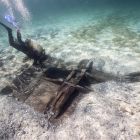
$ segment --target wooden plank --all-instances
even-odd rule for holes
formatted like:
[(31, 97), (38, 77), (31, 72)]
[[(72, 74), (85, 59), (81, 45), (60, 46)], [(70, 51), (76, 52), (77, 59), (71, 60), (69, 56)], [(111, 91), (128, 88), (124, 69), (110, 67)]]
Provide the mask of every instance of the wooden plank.
[(78, 85), (80, 88), (80, 85), (79, 85), (81, 81), (86, 75), (86, 73), (89, 69), (92, 63), (92, 62), (89, 61), (85, 67), (85, 68), (82, 69), (78, 71), (76, 70), (71, 71), (71, 72), (67, 77), (65, 81), (63, 82), (58, 90), (57, 95), (53, 100), (50, 107), (50, 111), (52, 112), (52, 116), (50, 118), (51, 120), (58, 117), (63, 110), (63, 108), (65, 105), (69, 100), (73, 93), (74, 94), (76, 92)]
[(45, 80), (41, 80), (38, 84), (38, 85), (33, 92), (25, 102), (27, 104), (31, 106), (36, 110), (40, 112), (44, 113), (44, 112), (46, 108), (50, 103), (56, 95), (59, 85), (53, 83)]

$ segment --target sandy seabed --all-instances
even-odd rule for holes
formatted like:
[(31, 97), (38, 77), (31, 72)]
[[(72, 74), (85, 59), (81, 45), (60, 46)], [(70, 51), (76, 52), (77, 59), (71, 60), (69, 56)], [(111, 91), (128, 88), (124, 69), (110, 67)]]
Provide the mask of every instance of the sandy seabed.
[[(113, 82), (115, 81), (112, 81), (93, 85), (90, 88), (94, 91), (84, 95), (77, 105), (73, 114), (67, 118), (58, 126), (51, 125), (51, 127), (44, 115), (36, 112), (30, 107), (17, 101), (11, 97), (6, 95), (0, 95), (0, 139), (3, 140), (47, 140), (45, 139), (54, 140), (58, 139), (69, 140), (93, 140), (91, 139), (100, 140), (113, 140), (111, 139), (120, 140), (136, 140), (140, 139), (140, 93), (139, 82), (130, 84)], [(139, 22), (138, 17), (135, 13), (135, 11), (131, 12), (131, 16), (126, 12), (117, 10), (115, 11), (107, 10), (103, 12), (98, 10), (92, 11), (88, 10), (84, 15), (80, 12), (75, 15), (71, 13), (62, 16), (53, 20), (50, 18), (45, 26), (46, 21), (33, 25), (32, 28), (28, 26), (24, 31), (24, 37), (30, 37), (39, 42), (46, 50), (46, 52), (58, 58), (65, 58), (66, 62), (71, 64), (71, 67), (75, 67), (78, 62), (83, 59), (92, 59), (94, 62), (93, 67), (103, 71), (115, 74), (127, 74), (127, 73), (140, 71), (140, 41)], [(7, 46), (6, 48), (2, 47), (0, 58), (0, 73), (1, 81), (0, 90), (6, 85), (9, 84), (16, 75), (20, 74), (20, 67), (27, 64), (31, 66), (31, 61), (22, 64), (23, 54)], [(0, 46), (6, 45), (1, 42)]]

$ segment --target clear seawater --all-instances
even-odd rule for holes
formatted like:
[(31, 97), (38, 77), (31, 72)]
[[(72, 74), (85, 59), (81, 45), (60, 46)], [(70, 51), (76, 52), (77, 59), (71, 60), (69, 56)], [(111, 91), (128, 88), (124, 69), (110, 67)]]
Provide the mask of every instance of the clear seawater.
[[(74, 67), (83, 59), (92, 59), (94, 63), (93, 66), (99, 70), (116, 74), (123, 74), (140, 71), (140, 0), (0, 0), (0, 20), (3, 20), (3, 16), (6, 14), (12, 14), (20, 24), (22, 33), (24, 39), (30, 38), (35, 40), (44, 47), (47, 53), (55, 57), (63, 59)], [(104, 83), (90, 85), (91, 92), (84, 94), (82, 98), (78, 103), (72, 115), (68, 116), (61, 124), (48, 130), (48, 123), (43, 114), (39, 114), (30, 107), (11, 98), (12, 97), (0, 95), (0, 140), (4, 136), (9, 137), (5, 140), (78, 140), (140, 140), (140, 83), (121, 83), (109, 81)], [(12, 79), (17, 75), (21, 73), (20, 69), (21, 65), (25, 65), (22, 61), (25, 55), (9, 46), (6, 31), (0, 25), (0, 90), (7, 85), (11, 84)], [(14, 35), (16, 31), (13, 27)]]
[[(10, 0), (5, 1), (1, 0), (0, 5), (1, 18), (6, 13), (12, 12), (17, 21), (19, 21), (21, 26), (21, 30), (25, 39), (27, 38), (31, 38), (35, 40), (45, 48), (47, 53), (59, 58), (64, 58), (66, 62), (77, 63), (83, 59), (93, 59), (95, 63), (95, 67), (102, 70), (109, 72), (122, 74), (137, 71), (139, 71), (140, 65), (140, 2), (135, 0), (132, 1), (128, 0), (123, 0), (123, 2), (120, 0), (70, 0), (72, 1), (64, 0), (13, 0), (13, 4)], [(1, 49), (9, 49), (6, 31), (0, 27), (0, 43)]]

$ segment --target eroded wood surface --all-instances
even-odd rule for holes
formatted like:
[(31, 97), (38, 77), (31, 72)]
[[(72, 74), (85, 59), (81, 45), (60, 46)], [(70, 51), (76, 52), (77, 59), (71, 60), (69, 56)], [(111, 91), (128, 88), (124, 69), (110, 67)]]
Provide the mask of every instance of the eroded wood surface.
[(84, 93), (90, 91), (89, 85), (95, 83), (104, 82), (110, 80), (116, 80), (121, 81), (120, 79), (123, 81), (127, 80), (129, 81), (134, 79), (138, 79), (139, 81), (140, 73), (130, 74), (120, 78), (120, 77), (114, 76), (110, 74), (107, 74), (103, 72), (97, 71), (93, 69), (93, 62), (88, 60), (84, 61), (82, 60), (78, 65), (76, 69), (67, 69), (65, 64), (63, 62), (56, 59), (50, 57), (50, 59), (46, 60), (43, 66), (33, 66), (33, 65), (22, 69), (21, 74), (16, 76), (16, 77), (11, 84), (2, 89), (1, 93), (4, 94), (9, 94), (13, 96), (17, 100), (27, 104), (36, 110), (42, 113), (49, 114), (48, 117), (51, 121), (59, 117), (59, 118), (67, 113), (74, 111), (75, 106), (78, 101), (74, 102), (76, 96), (77, 97), (81, 92)]
[(78, 95), (79, 91), (84, 90), (83, 83), (85, 82), (86, 84), (86, 81), (82, 82), (82, 80), (84, 80), (86, 72), (90, 68), (88, 67), (83, 68), (85, 69), (68, 70), (63, 67), (64, 68), (57, 68), (56, 63), (52, 63), (51, 67), (50, 64), (49, 66), (50, 61), (47, 66), (43, 70), (41, 67), (33, 66), (28, 67), (30, 68), (23, 69), (23, 70), (20, 75), (17, 76), (13, 81), (11, 85), (7, 86), (3, 89), (2, 89), (1, 93), (3, 93), (7, 90), (8, 91), (10, 91), (9, 94), (19, 101), (23, 102), (29, 105), (35, 109), (36, 110), (42, 113), (46, 113), (50, 112), (52, 114), (50, 117), (55, 119), (57, 117), (61, 114), (63, 114), (70, 102), (72, 102), (73, 98)]

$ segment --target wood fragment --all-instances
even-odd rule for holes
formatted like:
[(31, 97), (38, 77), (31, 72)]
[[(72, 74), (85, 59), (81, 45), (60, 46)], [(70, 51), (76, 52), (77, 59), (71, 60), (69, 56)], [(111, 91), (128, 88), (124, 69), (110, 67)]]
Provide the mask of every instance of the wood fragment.
[(39, 50), (35, 50), (31, 43), (29, 46), (21, 40), (21, 36), (20, 32), (17, 32), (17, 37), (18, 43), (14, 40), (11, 29), (0, 22), (1, 25), (5, 27), (8, 32), (9, 42), (10, 45), (19, 51), (23, 52), (25, 54), (30, 58), (34, 60), (34, 62), (38, 62), (24, 71), (13, 80), (11, 86), (6, 87), (0, 92), (6, 94), (10, 92), (15, 98), (28, 104), (35, 108), (37, 111), (44, 112), (50, 112), (50, 119), (56, 118), (62, 113), (64, 108), (69, 101), (71, 96), (75, 95), (77, 93), (81, 90), (87, 91), (86, 90), (93, 91), (82, 84), (87, 84), (86, 80), (91, 81), (88, 83), (96, 83), (109, 81), (111, 80), (129, 82), (135, 82), (140, 81), (140, 72), (134, 73), (129, 74), (125, 76), (117, 76), (112, 74), (104, 73), (106, 72), (96, 70), (93, 66), (93, 62), (89, 60), (82, 60), (78, 65), (77, 69), (72, 70), (68, 70), (65, 62), (64, 61), (45, 54), (43, 47)]
[[(83, 76), (84, 78), (86, 74), (86, 70), (87, 72), (89, 68), (89, 66), (87, 67), (86, 68), (81, 70), (81, 72), (79, 69), (78, 73), (76, 70), (74, 70), (70, 73), (66, 79), (61, 85), (58, 90), (57, 95), (53, 101), (52, 102), (50, 106), (50, 111), (54, 113), (51, 113), (54, 115), (50, 117), (52, 118), (50, 119), (58, 117), (61, 112), (62, 112), (63, 108), (63, 107), (69, 99), (71, 95), (75, 93), (76, 90), (82, 88), (80, 89), (84, 89), (85, 88), (81, 86), (80, 83), (83, 78)], [(88, 63), (87, 65), (89, 65)]]

